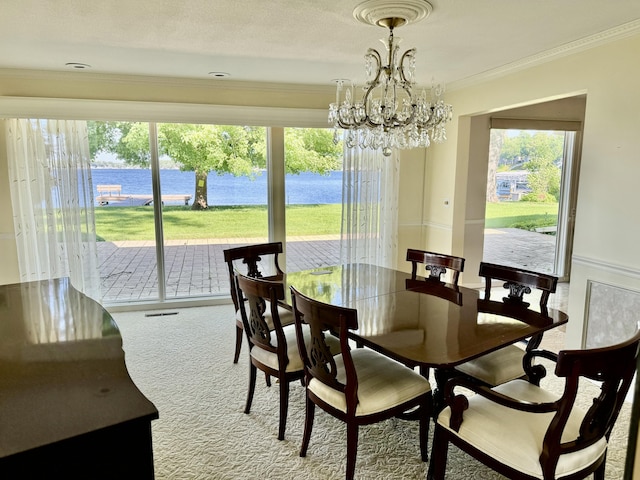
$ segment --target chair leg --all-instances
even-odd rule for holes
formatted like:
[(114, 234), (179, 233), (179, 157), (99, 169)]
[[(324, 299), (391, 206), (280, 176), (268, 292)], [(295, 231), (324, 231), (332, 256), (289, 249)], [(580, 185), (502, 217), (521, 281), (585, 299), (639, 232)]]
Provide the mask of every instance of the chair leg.
[(352, 480), (354, 477), (357, 452), (358, 438), (358, 424), (354, 422), (347, 421), (347, 455), (346, 480)]
[(265, 379), (266, 385), (267, 387), (271, 387), (271, 378), (269, 374), (265, 372)]
[(257, 369), (253, 363), (250, 363), (249, 387), (248, 392), (245, 409), (246, 414), (250, 413), (250, 410), (255, 389)]
[(433, 406), (433, 400), (432, 395), (430, 392), (425, 402), (420, 406), (419, 419), (420, 450), (421, 454), (421, 458), (423, 462), (428, 462), (428, 443), (429, 429)]
[(233, 363), (236, 364), (238, 363), (240, 353), (242, 344), (243, 332), (243, 328), (239, 326), (236, 323), (236, 341), (234, 358)]
[(287, 415), (288, 410), (289, 388), (289, 383), (285, 378), (280, 378), (280, 411), (278, 440), (283, 440), (285, 434)]
[(427, 480), (444, 480), (446, 468), (448, 448), (448, 441), (447, 439), (438, 426), (436, 426), (434, 433), (434, 438), (433, 442), (432, 453), (427, 476)]
[(594, 480), (605, 480), (605, 474), (606, 460), (606, 456), (605, 454), (605, 458), (602, 463), (594, 472)]
[(307, 452), (313, 425), (315, 410), (315, 405), (307, 396), (306, 401), (305, 424), (304, 426), (303, 439), (300, 452), (300, 457), (305, 457)]

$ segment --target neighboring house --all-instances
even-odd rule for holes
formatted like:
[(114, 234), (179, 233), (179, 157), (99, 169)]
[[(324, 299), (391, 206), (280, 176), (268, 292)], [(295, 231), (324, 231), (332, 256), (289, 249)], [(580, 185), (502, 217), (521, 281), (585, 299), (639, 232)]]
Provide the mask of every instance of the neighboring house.
[(528, 184), (527, 179), (529, 172), (522, 170), (513, 170), (515, 171), (501, 172), (496, 173), (496, 190), (499, 200), (512, 201), (517, 201), (521, 199), (521, 196), (531, 191)]

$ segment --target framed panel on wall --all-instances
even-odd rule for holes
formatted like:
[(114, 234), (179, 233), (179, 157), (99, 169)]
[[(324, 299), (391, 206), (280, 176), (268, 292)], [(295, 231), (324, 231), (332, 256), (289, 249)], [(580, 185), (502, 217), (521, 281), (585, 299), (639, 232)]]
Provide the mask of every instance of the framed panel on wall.
[[(586, 326), (583, 341), (583, 348), (596, 348), (618, 343), (634, 335), (636, 331), (640, 326), (640, 292), (619, 286), (593, 281), (588, 281), (587, 290)], [(640, 458), (638, 458), (638, 433), (640, 414), (640, 384), (637, 380), (640, 369), (640, 363), (636, 367), (636, 381), (629, 394), (633, 401), (629, 426), (624, 479), (631, 480), (638, 477), (640, 470)]]
[(619, 286), (589, 280), (587, 286), (586, 326), (582, 343), (583, 348), (596, 348), (618, 343), (632, 337), (640, 326), (640, 292)]

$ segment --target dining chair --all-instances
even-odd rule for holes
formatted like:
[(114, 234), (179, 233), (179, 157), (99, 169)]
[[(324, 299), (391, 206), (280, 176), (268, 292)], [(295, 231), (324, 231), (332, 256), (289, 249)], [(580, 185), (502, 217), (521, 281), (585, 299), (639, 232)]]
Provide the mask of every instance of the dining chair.
[(254, 396), (257, 370), (263, 371), (268, 377), (272, 376), (278, 379), (280, 391), (278, 440), (283, 440), (285, 434), (290, 382), (303, 379), (304, 373), (302, 362), (299, 354), (294, 325), (282, 326), (278, 302), (285, 299), (283, 282), (260, 279), (236, 273), (236, 281), (239, 298), (246, 298), (239, 305), (240, 314), (248, 341), (250, 353), (250, 367), (249, 386), (244, 413), (249, 414)]
[[(348, 332), (358, 327), (357, 310), (321, 303), (300, 293), (292, 286), (291, 291), (295, 322), (296, 334), (304, 368), (306, 389), (306, 403), (305, 424), (300, 456), (305, 458), (310, 441), (316, 405), (347, 424), (347, 451), (346, 480), (352, 479), (355, 471), (359, 426), (375, 423), (393, 417), (398, 417), (417, 406), (415, 413), (419, 419), (419, 442), (422, 461), (428, 460), (427, 438), (432, 407), (432, 394), (429, 381), (411, 369), (383, 355), (366, 348), (350, 349)], [(340, 353), (334, 356), (330, 350), (327, 341), (334, 336), (339, 337)], [(305, 345), (303, 333), (306, 326), (310, 329), (311, 341)]]
[[(541, 355), (550, 360), (556, 360), (555, 375), (564, 387), (561, 397), (520, 378), (492, 388), (476, 384), (464, 378), (452, 378), (447, 384), (445, 391), (446, 408), (439, 414), (435, 428), (432, 457), (427, 479), (444, 480), (449, 442), (497, 472), (511, 479), (520, 480), (582, 479), (593, 473), (596, 480), (604, 480), (608, 440), (635, 374), (640, 342), (640, 330), (633, 337), (616, 345), (587, 350), (565, 350), (558, 353), (557, 358)], [(456, 387), (464, 387), (466, 394), (456, 393)]]
[[(539, 384), (540, 380), (546, 373), (545, 368), (541, 365), (532, 366), (524, 353), (537, 349), (542, 341), (542, 333), (517, 344), (510, 345), (457, 366), (455, 370), (489, 386), (495, 386), (517, 378), (525, 378), (535, 384)], [(518, 308), (528, 309), (531, 303), (524, 301), (524, 294), (532, 294), (532, 289), (538, 290), (540, 294), (539, 307), (541, 313), (546, 313), (549, 296), (556, 291), (558, 278), (552, 275), (526, 270), (520, 268), (481, 262), (479, 269), (479, 275), (485, 278), (485, 287), (484, 300), (491, 300), (493, 281), (504, 282), (503, 287), (508, 290), (507, 296), (502, 298), (503, 302)]]
[[(275, 276), (280, 276), (284, 274), (279, 265), (277, 256), (283, 252), (282, 242), (273, 242), (236, 247), (223, 250), (224, 259), (228, 268), (230, 291), (235, 310), (236, 340), (233, 364), (238, 362), (243, 340), (243, 323), (240, 312), (240, 302), (235, 279), (235, 271), (239, 271), (250, 277), (259, 278)], [(284, 308), (280, 308), (282, 324), (293, 324), (293, 315)]]
[(451, 271), (451, 284), (457, 287), (460, 273), (464, 270), (465, 259), (461, 257), (414, 249), (407, 249), (406, 260), (412, 262), (412, 279), (416, 280), (417, 276), (418, 264), (424, 264), (425, 269), (429, 274), (426, 279), (439, 282), (443, 282), (442, 275), (447, 273), (447, 271)]

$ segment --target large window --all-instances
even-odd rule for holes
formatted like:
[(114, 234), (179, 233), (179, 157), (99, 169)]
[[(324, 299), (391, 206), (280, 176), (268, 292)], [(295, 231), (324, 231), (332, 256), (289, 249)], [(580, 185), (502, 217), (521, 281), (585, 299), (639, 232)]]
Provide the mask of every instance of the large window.
[[(303, 129), (272, 129), (284, 137), (286, 165), (275, 165), (269, 160), (267, 128), (200, 124), (109, 122), (89, 122), (93, 157), (93, 181), (96, 198), (96, 218), (103, 301), (108, 304), (136, 301), (158, 302), (229, 294), (227, 266), (223, 261), (222, 250), (237, 245), (286, 239), (286, 270), (293, 270), (336, 263), (338, 259), (341, 209), (341, 145), (333, 145), (331, 131)], [(286, 213), (286, 236), (279, 236), (285, 226), (270, 218), (282, 198)], [(279, 196), (272, 194), (281, 188)]]

